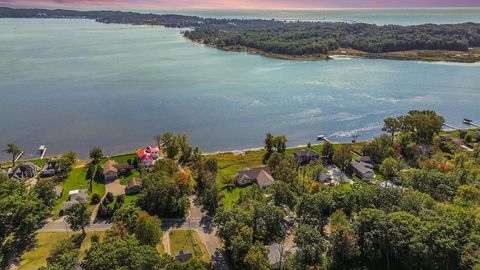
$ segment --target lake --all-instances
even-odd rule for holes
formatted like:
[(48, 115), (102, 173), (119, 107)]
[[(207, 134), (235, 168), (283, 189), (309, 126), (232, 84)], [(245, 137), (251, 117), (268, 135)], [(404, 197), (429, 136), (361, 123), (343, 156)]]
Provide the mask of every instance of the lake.
[[(0, 145), (14, 142), (24, 149), (27, 157), (32, 157), (39, 145), (46, 144), (51, 155), (70, 150), (78, 151), (81, 157), (85, 157), (92, 146), (99, 145), (108, 154), (129, 151), (143, 145), (154, 144), (153, 136), (164, 131), (183, 132), (188, 134), (192, 145), (197, 145), (208, 152), (249, 148), (261, 146), (266, 132), (288, 135), (290, 147), (315, 141), (316, 134), (324, 134), (334, 141), (349, 141), (352, 132), (358, 132), (360, 141), (381, 133), (380, 128), (385, 117), (403, 114), (412, 109), (432, 109), (443, 115), (450, 124), (460, 126), (464, 116), (480, 122), (480, 64), (431, 63), (407, 61), (352, 59), (310, 62), (273, 59), (250, 54), (221, 51), (190, 42), (180, 34), (180, 30), (160, 27), (100, 24), (89, 20), (19, 19), (0, 19)], [(4, 160), (9, 158), (2, 152), (0, 159)]]

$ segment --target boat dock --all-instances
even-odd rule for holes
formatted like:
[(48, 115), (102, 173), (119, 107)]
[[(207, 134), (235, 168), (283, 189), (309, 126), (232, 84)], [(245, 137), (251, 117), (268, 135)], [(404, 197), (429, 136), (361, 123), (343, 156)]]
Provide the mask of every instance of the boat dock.
[(15, 162), (16, 162), (24, 155), (24, 151), (22, 151), (17, 157), (16, 155)]
[(40, 155), (41, 156), (40, 159), (43, 159), (45, 157), (47, 150), (47, 149), (45, 145), (41, 145), (38, 150), (38, 152)]
[(459, 130), (459, 131), (464, 129), (451, 125), (450, 125), (446, 123), (445, 122), (444, 126), (454, 130)]
[(464, 124), (469, 125), (480, 128), (480, 125), (477, 124), (472, 121), (474, 120), (468, 119), (465, 118), (463, 122)]

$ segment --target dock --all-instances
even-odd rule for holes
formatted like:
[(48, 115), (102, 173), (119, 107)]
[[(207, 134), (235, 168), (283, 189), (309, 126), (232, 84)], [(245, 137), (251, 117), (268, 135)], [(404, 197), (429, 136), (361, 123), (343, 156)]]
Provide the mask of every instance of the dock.
[(454, 130), (459, 130), (459, 131), (463, 130), (463, 129), (446, 123), (445, 122), (444, 126)]
[(475, 123), (471, 120), (469, 119), (465, 119), (464, 122), (464, 124), (469, 125), (480, 128), (480, 125), (479, 125)]
[(24, 152), (23, 150), (17, 157), (16, 155), (15, 162), (16, 162), (23, 156)]
[(40, 159), (43, 159), (45, 156), (47, 151), (47, 147), (45, 145), (41, 145), (38, 150), (38, 152), (41, 156)]

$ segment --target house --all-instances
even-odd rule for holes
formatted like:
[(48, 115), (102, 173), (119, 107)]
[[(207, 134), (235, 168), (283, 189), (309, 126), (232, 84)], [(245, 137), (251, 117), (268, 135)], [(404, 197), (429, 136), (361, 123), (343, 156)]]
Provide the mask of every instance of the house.
[(102, 169), (105, 181), (112, 181), (118, 178), (118, 170), (116, 166), (118, 163), (112, 160), (109, 160), (103, 164)]
[(8, 175), (10, 178), (19, 179), (24, 179), (22, 180), (28, 179), (34, 177), (37, 173), (37, 168), (34, 164), (30, 162), (25, 163), (14, 167), (9, 170)]
[(49, 161), (46, 166), (45, 168), (40, 174), (41, 177), (50, 177), (54, 176), (58, 171), (59, 173), (59, 162), (57, 161)]
[(313, 175), (314, 180), (316, 180), (323, 183), (328, 182), (333, 179), (332, 178), (330, 175), (323, 171), (317, 172), (316, 170)]
[(375, 173), (373, 169), (373, 165), (362, 161), (359, 159), (355, 159), (353, 160), (352, 160), (349, 167), (352, 172), (353, 173), (358, 177), (362, 179), (367, 178), (371, 178), (375, 177)]
[(449, 142), (454, 144), (458, 146), (462, 146), (463, 144), (462, 140), (450, 134), (446, 134), (441, 136), (441, 141), (445, 142)]
[(238, 185), (242, 186), (250, 184), (256, 184), (259, 188), (264, 189), (268, 187), (272, 184), (274, 179), (273, 178), (268, 167), (257, 167), (259, 168), (255, 168), (239, 172), (237, 176), (236, 181)]
[(137, 151), (137, 161), (142, 164), (146, 167), (150, 167), (154, 165), (155, 161), (159, 158), (159, 148), (149, 146), (144, 148)]
[(85, 203), (87, 199), (87, 189), (81, 189), (79, 190), (73, 190), (69, 191), (69, 199), (65, 202), (62, 205), (61, 212), (63, 213), (74, 205), (80, 203)]
[(125, 194), (128, 195), (139, 193), (142, 187), (141, 184), (142, 184), (142, 180), (137, 178), (131, 178), (133, 179), (129, 179), (125, 188)]
[(193, 253), (191, 251), (185, 250), (181, 250), (175, 254), (175, 260), (177, 260), (181, 262), (185, 262), (189, 260), (193, 257)]
[(286, 248), (277, 243), (275, 243), (266, 247), (268, 251), (268, 258), (271, 270), (272, 269), (279, 269), (285, 265), (282, 265), (286, 258), (288, 254), (293, 254), (297, 251), (296, 248)]
[(81, 189), (77, 190), (73, 190), (69, 191), (69, 200), (72, 201), (76, 201), (80, 203), (85, 203), (87, 199), (87, 189)]
[(293, 155), (297, 160), (300, 164), (306, 164), (314, 160), (318, 160), (320, 157), (319, 153), (311, 149), (307, 149), (309, 150), (299, 150), (295, 152), (294, 153)]

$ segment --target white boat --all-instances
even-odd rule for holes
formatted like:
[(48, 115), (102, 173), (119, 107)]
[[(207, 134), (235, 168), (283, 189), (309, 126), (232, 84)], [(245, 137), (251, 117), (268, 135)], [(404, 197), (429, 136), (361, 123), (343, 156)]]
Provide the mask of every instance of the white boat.
[(41, 145), (38, 150), (39, 153), (43, 153), (46, 149), (46, 146), (45, 145)]
[(326, 136), (324, 135), (318, 135), (317, 138), (317, 140), (321, 141), (319, 140), (325, 140), (326, 138)]

